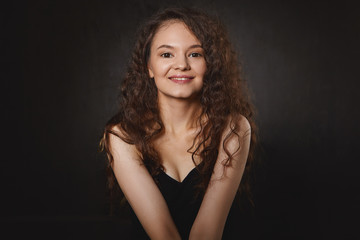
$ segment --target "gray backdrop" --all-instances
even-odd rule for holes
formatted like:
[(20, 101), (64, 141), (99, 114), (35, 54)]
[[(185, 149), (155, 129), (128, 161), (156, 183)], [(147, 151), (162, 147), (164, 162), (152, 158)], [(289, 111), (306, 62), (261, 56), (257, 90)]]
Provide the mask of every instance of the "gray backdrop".
[(15, 238), (23, 234), (46, 238), (60, 236), (64, 239), (91, 237), (102, 239), (115, 236), (125, 240), (127, 221), (109, 216), (105, 174), (105, 157), (97, 152), (99, 139), (106, 121), (116, 112), (117, 90), (129, 58), (137, 26), (160, 7), (178, 5), (199, 7), (220, 17), (228, 28), (233, 43), (244, 66), (244, 73), (252, 90), (258, 111), (262, 164), (257, 170), (257, 180), (255, 188), (254, 239), (353, 239), (358, 222), (359, 194), (357, 183), (359, 122), (358, 99), (360, 23), (358, 9), (351, 1), (314, 1), (307, 3), (303, 1), (203, 1), (199, 0), (187, 1), (99, 1), (65, 1), (45, 1), (13, 2), (4, 12), (2, 25), (7, 31), (2, 38), (4, 71), (3, 76), (10, 87), (4, 88), (2, 103), (10, 104), (5, 119), (3, 137), (6, 142), (1, 166), (2, 188), (1, 223)]

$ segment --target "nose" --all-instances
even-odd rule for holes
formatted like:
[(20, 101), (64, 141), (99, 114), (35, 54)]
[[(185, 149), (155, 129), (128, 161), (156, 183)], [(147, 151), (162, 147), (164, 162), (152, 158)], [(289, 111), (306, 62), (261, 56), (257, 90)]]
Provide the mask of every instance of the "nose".
[(177, 56), (175, 60), (174, 67), (177, 70), (182, 70), (182, 71), (186, 70), (190, 70), (190, 66), (188, 60), (186, 56)]

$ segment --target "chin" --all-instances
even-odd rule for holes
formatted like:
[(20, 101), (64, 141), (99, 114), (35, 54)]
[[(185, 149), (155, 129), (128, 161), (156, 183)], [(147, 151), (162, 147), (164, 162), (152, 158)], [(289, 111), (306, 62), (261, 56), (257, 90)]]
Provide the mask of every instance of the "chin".
[(178, 92), (165, 92), (159, 91), (158, 94), (158, 96), (163, 98), (180, 99), (184, 99), (182, 100), (188, 99), (192, 99), (199, 95), (198, 93), (192, 92), (176, 91)]
[(190, 100), (195, 99), (199, 97), (199, 93), (179, 93), (177, 94), (173, 94), (172, 97), (175, 98), (181, 99), (185, 100), (188, 99)]

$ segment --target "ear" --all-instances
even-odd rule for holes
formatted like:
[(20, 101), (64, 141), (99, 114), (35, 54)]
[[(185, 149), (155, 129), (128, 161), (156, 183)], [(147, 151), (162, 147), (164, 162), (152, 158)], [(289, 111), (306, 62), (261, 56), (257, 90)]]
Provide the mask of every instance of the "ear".
[(150, 67), (148, 65), (148, 69), (150, 78), (153, 78), (154, 76), (154, 74)]

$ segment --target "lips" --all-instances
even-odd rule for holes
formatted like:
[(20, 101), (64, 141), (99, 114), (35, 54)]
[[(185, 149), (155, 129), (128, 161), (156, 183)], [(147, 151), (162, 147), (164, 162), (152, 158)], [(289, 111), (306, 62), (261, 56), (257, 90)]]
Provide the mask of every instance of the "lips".
[(183, 84), (187, 83), (193, 80), (191, 79), (194, 79), (194, 76), (184, 75), (174, 75), (169, 77), (170, 80), (176, 83)]

